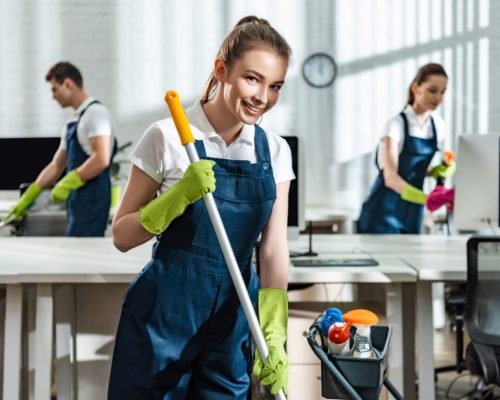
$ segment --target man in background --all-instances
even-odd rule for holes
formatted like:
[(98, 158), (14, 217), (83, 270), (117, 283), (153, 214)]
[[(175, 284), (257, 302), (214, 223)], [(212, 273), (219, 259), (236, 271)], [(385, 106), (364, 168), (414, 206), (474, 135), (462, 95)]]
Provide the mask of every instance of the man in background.
[[(53, 97), (63, 108), (70, 107), (75, 111), (63, 128), (60, 145), (49, 164), (41, 171), (35, 181), (27, 189), (4, 219), (22, 219), (31, 205), (44, 189), (54, 186), (51, 192), (51, 198), (53, 202), (67, 201), (67, 236), (104, 236), (108, 220), (111, 197), (111, 184), (109, 166), (116, 146), (113, 122), (109, 111), (95, 99), (87, 94), (83, 86), (83, 78), (77, 67), (68, 62), (59, 62), (50, 68), (45, 78), (50, 85)], [(64, 176), (58, 181), (65, 171)]]

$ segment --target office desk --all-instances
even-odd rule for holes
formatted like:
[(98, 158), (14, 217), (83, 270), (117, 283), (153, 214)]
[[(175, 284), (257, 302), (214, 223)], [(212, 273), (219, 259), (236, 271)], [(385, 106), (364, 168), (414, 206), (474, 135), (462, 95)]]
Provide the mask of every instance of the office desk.
[[(403, 257), (409, 254), (450, 254), (461, 255), (465, 250), (465, 246), (468, 236), (418, 235), (313, 235), (312, 246), (314, 251), (337, 253), (354, 253), (360, 256), (365, 252), (375, 254), (390, 254)], [(300, 239), (289, 243), (290, 248), (296, 251), (306, 251), (308, 248), (308, 235), (301, 235)]]
[[(7, 284), (7, 308), (5, 332), (6, 347), (4, 366), (8, 363), (9, 368), (4, 368), (4, 398), (19, 399), (19, 368), (13, 368), (13, 359), (19, 361), (21, 329), (21, 296), (20, 283), (34, 283), (37, 287), (36, 337), (35, 356), (35, 399), (48, 399), (50, 387), (50, 368), (52, 349), (52, 324), (53, 316), (52, 283), (129, 283), (151, 256), (151, 247), (147, 243), (124, 254), (117, 251), (109, 238), (52, 238), (18, 237), (14, 238), (0, 238), (0, 283)], [(291, 283), (336, 282), (365, 282), (386, 285), (389, 289), (387, 297), (388, 319), (395, 327), (391, 345), (392, 349), (402, 349), (402, 353), (395, 350), (391, 351), (391, 380), (400, 388), (405, 382), (405, 393), (407, 399), (413, 398), (413, 369), (415, 330), (415, 285), (418, 275), (424, 277), (432, 273), (434, 262), (441, 263), (442, 257), (448, 253), (454, 258), (458, 253), (457, 260), (461, 258), (460, 251), (464, 251), (466, 238), (451, 239), (440, 236), (319, 235), (313, 238), (313, 249), (327, 257), (362, 251), (369, 252), (380, 262), (380, 267), (334, 268), (290, 268), (289, 279)], [(308, 247), (308, 237), (303, 235), (298, 242), (290, 242), (290, 250), (305, 251)], [(450, 269), (456, 276), (465, 276), (465, 264), (459, 265), (450, 261)], [(418, 297), (418, 310), (426, 309), (428, 305), (423, 299), (428, 286), (424, 283)], [(417, 269), (418, 259), (426, 260), (428, 268)], [(423, 371), (424, 365), (419, 363), (419, 375), (421, 380), (429, 371)], [(429, 302), (428, 313), (432, 316), (432, 309)], [(420, 398), (429, 399), (433, 397), (423, 397), (421, 392)], [(423, 252), (431, 258), (422, 257)], [(457, 273), (460, 267), (463, 275)]]
[[(416, 271), (410, 268), (396, 256), (389, 254), (378, 254), (376, 258), (380, 265), (375, 267), (295, 267), (291, 266), (289, 272), (289, 283), (359, 283), (382, 284), (387, 287), (386, 296), (386, 313), (388, 321), (393, 328), (389, 356), (389, 369), (388, 374), (391, 381), (400, 392), (405, 394), (406, 399), (415, 399), (414, 385), (415, 379), (414, 358), (415, 338), (414, 330), (415, 313), (413, 292), (416, 281)], [(345, 258), (352, 257), (352, 253), (330, 252), (328, 242), (333, 241), (336, 235), (329, 235), (323, 239), (324, 243), (316, 248), (321, 257), (328, 258), (338, 257)], [(290, 245), (291, 250), (299, 250), (301, 245), (297, 246)]]
[[(363, 252), (369, 253), (380, 262), (389, 254), (396, 257), (417, 272), (417, 281), (416, 290), (410, 286), (405, 287), (405, 296), (409, 297), (406, 301), (414, 302), (417, 308), (413, 310), (413, 315), (419, 315), (414, 321), (416, 325), (416, 334), (403, 329), (399, 330), (405, 337), (404, 346), (411, 346), (411, 340), (415, 340), (419, 353), (417, 369), (419, 383), (419, 399), (426, 400), (435, 398), (434, 388), (433, 331), (432, 282), (466, 281), (466, 243), (469, 236), (397, 235), (314, 235), (312, 249), (323, 254), (324, 249), (336, 255), (349, 252), (363, 258)], [(290, 247), (297, 251), (306, 251), (308, 247), (307, 237), (301, 237), (295, 246), (291, 242)], [(406, 315), (402, 328), (409, 328), (411, 322)], [(392, 341), (391, 348), (396, 350), (398, 342)], [(405, 389), (405, 399), (409, 398), (410, 393)], [(408, 368), (412, 361), (405, 363), (404, 369)], [(405, 384), (409, 378), (406, 371)], [(413, 338), (408, 340), (407, 334)]]
[(3, 379), (3, 399), (19, 399), (19, 393), (20, 373), (21, 365), (21, 337), (22, 315), (22, 292), (21, 285), (18, 284), (16, 269), (5, 268), (3, 263), (2, 256), (0, 256), (0, 285), (5, 285), (6, 289), (5, 307), (4, 338), (3, 336), (4, 346)]
[[(462, 282), (466, 281), (467, 262), (466, 261), (466, 241), (464, 240), (463, 246), (455, 252), (418, 255), (418, 254), (404, 256), (404, 261), (418, 272), (418, 278), (416, 296), (416, 301), (418, 313), (416, 340), (419, 355), (417, 367), (419, 382), (434, 382), (433, 335), (433, 320), (432, 287), (432, 282), (444, 282), (457, 281)], [(419, 385), (419, 399), (431, 399), (435, 398), (435, 388), (433, 384)]]
[(28, 356), (34, 360), (34, 399), (49, 399), (53, 335), (52, 329), (53, 317), (52, 283), (129, 283), (151, 256), (150, 246), (141, 246), (126, 253), (121, 253), (116, 250), (109, 238), (89, 239), (84, 238), (28, 237), (7, 237), (0, 239), (0, 283), (7, 283), (5, 331), (4, 374), (3, 399), (19, 399), (22, 305), (22, 295), (21, 284), (36, 283), (36, 321), (34, 354)]

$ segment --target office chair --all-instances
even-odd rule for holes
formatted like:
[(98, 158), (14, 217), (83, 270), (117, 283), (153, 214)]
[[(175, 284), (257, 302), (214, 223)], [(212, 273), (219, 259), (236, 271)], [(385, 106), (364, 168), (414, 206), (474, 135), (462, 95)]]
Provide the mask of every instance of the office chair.
[(471, 341), (466, 350), (465, 362), (471, 374), (479, 376), (479, 380), (471, 397), (480, 395), (480, 398), (495, 398), (492, 391), (485, 395), (488, 385), (500, 386), (500, 374), (499, 370), (500, 352), (500, 237), (486, 236), (474, 236), (467, 241), (467, 291), (466, 314), (466, 326)]

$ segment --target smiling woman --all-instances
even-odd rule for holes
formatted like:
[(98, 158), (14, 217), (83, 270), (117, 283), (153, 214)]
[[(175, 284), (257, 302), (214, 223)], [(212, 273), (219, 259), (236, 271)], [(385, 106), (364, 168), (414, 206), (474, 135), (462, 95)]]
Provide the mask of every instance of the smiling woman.
[[(271, 392), (287, 391), (288, 365), (285, 349), (288, 304), (286, 292), (288, 275), (287, 216), (289, 183), (294, 178), (290, 149), (283, 138), (258, 126), (257, 121), (276, 104), (287, 73), (290, 48), (280, 34), (265, 20), (251, 16), (241, 19), (222, 44), (213, 64), (213, 70), (201, 99), (186, 111), (200, 161), (191, 164), (180, 142), (172, 119), (157, 121), (146, 130), (130, 158), (133, 165), (124, 196), (113, 222), (113, 241), (118, 249), (126, 251), (147, 241), (155, 234), (158, 238), (153, 257), (131, 285), (124, 303), (116, 339), (108, 395), (109, 399), (165, 398), (188, 399), (246, 399), (250, 384), (249, 372), (252, 359), (249, 330), (202, 198), (207, 192), (212, 192), (251, 299), (254, 305), (258, 302), (260, 323), (270, 354), (268, 363), (263, 367), (260, 356), (256, 355), (253, 370), (263, 384), (271, 384)], [(260, 235), (260, 282), (251, 263), (253, 248)]]
[[(241, 130), (242, 124), (255, 124), (262, 115), (273, 107), (278, 101), (280, 90), (283, 85), (288, 66), (288, 60), (267, 47), (263, 46), (246, 51), (230, 68), (220, 57), (215, 60), (214, 75), (220, 87), (211, 100), (204, 103), (203, 107), (210, 123), (227, 144), (233, 143), (237, 138)], [(233, 115), (229, 118), (219, 111), (223, 108), (229, 108)]]

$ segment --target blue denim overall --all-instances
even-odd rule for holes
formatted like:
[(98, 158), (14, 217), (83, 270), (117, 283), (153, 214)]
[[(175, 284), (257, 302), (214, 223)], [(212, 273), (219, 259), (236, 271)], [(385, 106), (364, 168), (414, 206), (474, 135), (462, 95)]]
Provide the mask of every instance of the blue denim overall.
[[(123, 306), (116, 339), (107, 398), (113, 400), (137, 399), (246, 400), (248, 396), (252, 355), (249, 328), (235, 290), (203, 200), (198, 200), (173, 222), (159, 238), (153, 250), (153, 257), (129, 287)], [(252, 252), (259, 235), (269, 220), (276, 195), (276, 187), (272, 171), (268, 144), (264, 131), (256, 125), (255, 130), (256, 163), (236, 160), (216, 159), (214, 169), (216, 180), (215, 200), (252, 301), (256, 305), (259, 282), (251, 262)], [(208, 159), (202, 141), (195, 141), (200, 159)]]
[[(403, 200), (398, 193), (385, 186), (383, 175), (383, 170), (379, 170), (379, 174), (370, 194), (364, 203), (357, 224), (358, 233), (393, 234), (419, 234), (423, 215), (423, 206)], [(419, 189), (423, 189), (423, 184), (427, 169), (437, 149), (437, 136), (434, 121), (430, 116), (433, 133), (432, 138), (426, 139), (410, 136), (408, 121), (405, 113), (401, 111), (400, 115), (404, 123), (404, 142), (402, 151), (399, 156), (398, 173), (405, 181)]]
[[(103, 236), (107, 225), (111, 199), (111, 191), (110, 172), (108, 167), (98, 175), (90, 180), (82, 187), (76, 190), (71, 191), (67, 203), (67, 236), (90, 237)], [(92, 101), (79, 115), (77, 121), (72, 122), (67, 125), (66, 137), (67, 151), (67, 170), (70, 171), (81, 166), (89, 157), (82, 148), (77, 137), (77, 130), (80, 120), (86, 111), (92, 104), (99, 103), (98, 101)], [(114, 143), (113, 155), (116, 148), (116, 140)]]

